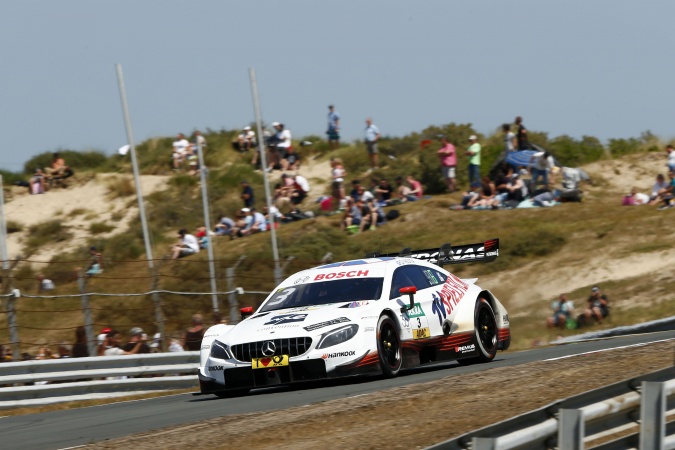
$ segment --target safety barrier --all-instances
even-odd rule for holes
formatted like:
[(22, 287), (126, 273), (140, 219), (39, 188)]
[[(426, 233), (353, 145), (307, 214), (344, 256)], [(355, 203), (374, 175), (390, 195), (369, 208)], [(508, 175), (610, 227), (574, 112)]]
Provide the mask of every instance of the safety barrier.
[(142, 392), (162, 390), (196, 388), (198, 384), (196, 375), (199, 363), (199, 352), (176, 352), (151, 354), (102, 357), (72, 358), (49, 360), (38, 360), (0, 364), (0, 387), (0, 405), (1, 409), (41, 405), (60, 402), (126, 395)]
[[(544, 449), (577, 450), (592, 448), (605, 450), (633, 448), (648, 449), (675, 449), (675, 372), (675, 368), (671, 367), (562, 400), (523, 415), (462, 435), (429, 448), (435, 450), (461, 450)], [(671, 417), (671, 422), (666, 424), (666, 416)]]

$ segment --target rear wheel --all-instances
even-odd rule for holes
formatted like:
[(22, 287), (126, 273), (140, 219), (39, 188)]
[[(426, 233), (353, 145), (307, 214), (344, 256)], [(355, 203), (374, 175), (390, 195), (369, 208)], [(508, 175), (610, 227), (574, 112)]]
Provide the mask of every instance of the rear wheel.
[(480, 297), (476, 304), (474, 319), (474, 329), (479, 355), (475, 357), (459, 360), (457, 361), (463, 365), (489, 362), (493, 360), (497, 351), (497, 327), (494, 312), (488, 301)]
[(377, 334), (377, 343), (378, 355), (383, 374), (388, 378), (395, 377), (400, 370), (402, 362), (401, 353), (401, 346), (400, 339), (396, 325), (392, 319), (386, 315), (382, 315), (378, 321)]

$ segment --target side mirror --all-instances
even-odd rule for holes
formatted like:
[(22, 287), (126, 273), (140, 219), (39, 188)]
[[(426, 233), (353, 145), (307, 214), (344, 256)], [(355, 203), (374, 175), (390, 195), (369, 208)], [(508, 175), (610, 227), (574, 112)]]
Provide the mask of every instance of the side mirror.
[(415, 295), (417, 290), (415, 286), (408, 286), (400, 289), (399, 292), (402, 296), (407, 294), (410, 298), (410, 302), (409, 306), (405, 307), (403, 307), (407, 310), (413, 309), (414, 307), (414, 293)]
[(252, 315), (254, 311), (253, 312), (253, 307), (247, 306), (249, 307), (242, 307), (240, 310), (241, 315), (241, 319), (242, 321), (247, 317)]

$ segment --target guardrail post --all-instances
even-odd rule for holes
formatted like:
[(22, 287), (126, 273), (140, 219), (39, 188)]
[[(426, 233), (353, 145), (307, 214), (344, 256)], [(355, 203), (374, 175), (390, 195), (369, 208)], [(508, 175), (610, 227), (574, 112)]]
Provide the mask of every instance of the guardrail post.
[(488, 438), (474, 437), (471, 442), (471, 450), (496, 450), (497, 446), (496, 445), (496, 439), (492, 438)]
[(239, 319), (240, 314), (236, 290), (235, 289), (235, 274), (236, 270), (246, 257), (244, 254), (238, 260), (233, 267), (227, 268), (226, 269), (227, 291), (230, 292), (228, 296), (229, 312), (229, 323), (236, 323)]
[(559, 413), (558, 442), (558, 450), (583, 450), (584, 448), (583, 441), (585, 430), (583, 415), (583, 411), (578, 409), (561, 409)]
[(665, 383), (643, 381), (641, 385), (641, 395), (640, 418), (641, 417), (639, 446), (640, 450), (656, 450), (664, 448), (663, 446), (665, 435)]
[(97, 344), (93, 326), (93, 320), (87, 292), (87, 279), (83, 275), (82, 271), (78, 271), (78, 284), (82, 295), (81, 299), (81, 303), (84, 319), (84, 325), (87, 344), (87, 349), (90, 356), (97, 356)]

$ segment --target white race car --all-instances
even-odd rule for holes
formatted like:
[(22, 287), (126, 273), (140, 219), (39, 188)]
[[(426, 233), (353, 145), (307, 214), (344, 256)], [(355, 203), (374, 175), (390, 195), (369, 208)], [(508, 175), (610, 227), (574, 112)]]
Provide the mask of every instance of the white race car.
[(362, 259), (328, 264), (296, 273), (281, 283), (254, 313), (252, 308), (242, 308), (242, 321), (235, 325), (216, 325), (208, 329), (202, 342), (199, 375), (201, 393), (223, 397), (255, 388), (296, 382), (366, 374), (382, 374), (387, 377), (395, 377), (401, 369), (438, 361), (457, 360), (462, 364), (492, 361), (498, 350), (506, 350), (510, 343), (510, 329), (507, 311), (492, 293), (477, 286), (474, 279), (461, 279), (443, 269), (443, 265), (494, 260), (499, 254), (499, 240), (495, 239), (481, 243), (452, 247), (447, 243), (439, 249), (413, 251), (406, 249), (397, 254), (371, 254)]

